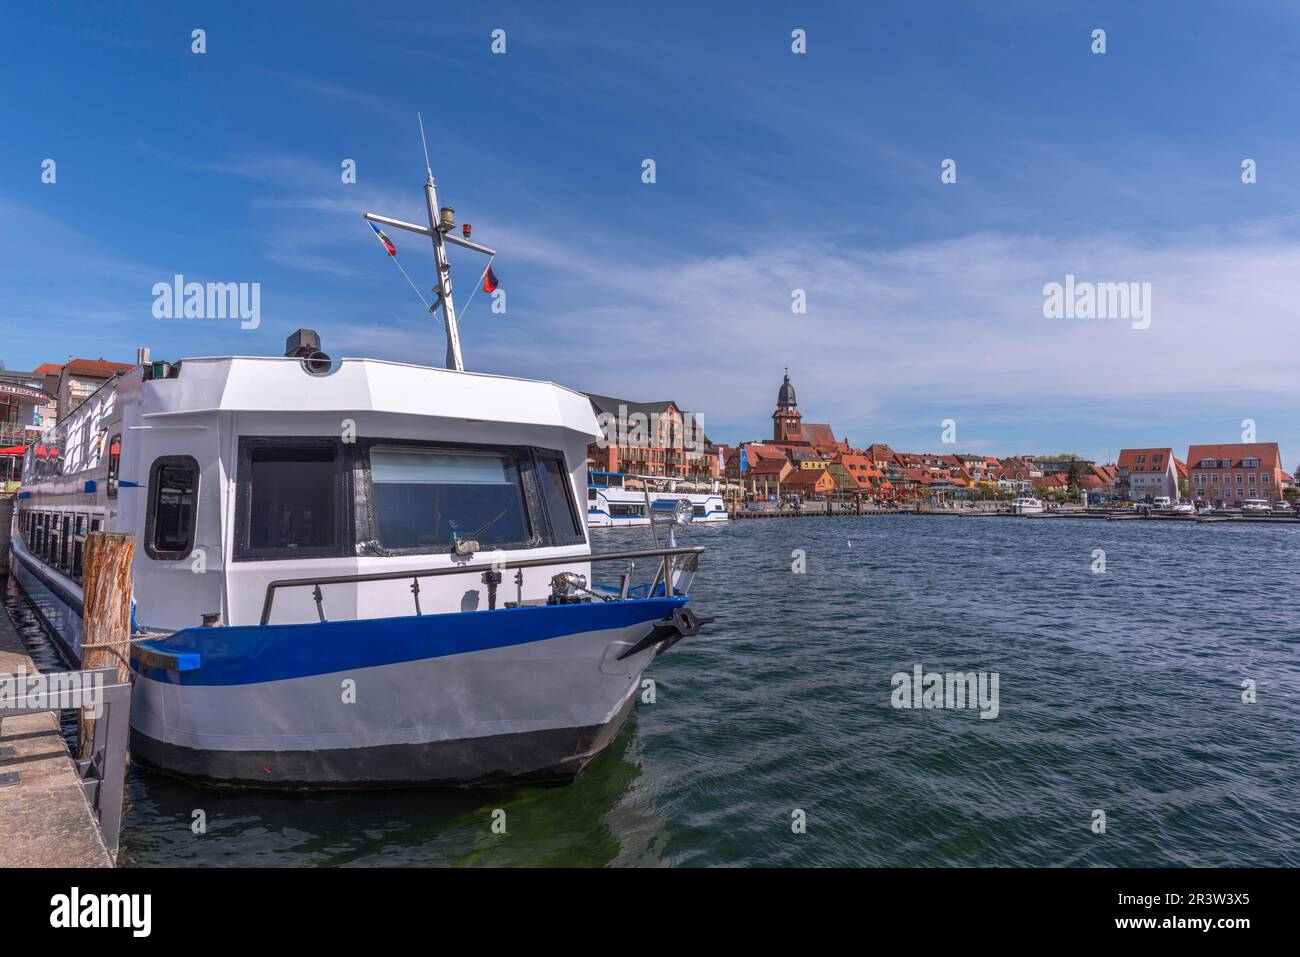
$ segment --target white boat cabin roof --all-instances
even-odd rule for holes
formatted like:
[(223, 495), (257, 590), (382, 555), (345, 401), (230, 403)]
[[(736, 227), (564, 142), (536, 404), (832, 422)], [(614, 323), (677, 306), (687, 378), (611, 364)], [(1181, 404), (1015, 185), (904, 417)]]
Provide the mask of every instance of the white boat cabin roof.
[(307, 374), (300, 359), (292, 357), (208, 357), (182, 360), (177, 379), (157, 380), (146, 401), (146, 416), (218, 412), (337, 413), (382, 412), (477, 422), (563, 428), (596, 439), (601, 433), (586, 395), (551, 382), (488, 374), (455, 371), (377, 359), (343, 358), (328, 375)]

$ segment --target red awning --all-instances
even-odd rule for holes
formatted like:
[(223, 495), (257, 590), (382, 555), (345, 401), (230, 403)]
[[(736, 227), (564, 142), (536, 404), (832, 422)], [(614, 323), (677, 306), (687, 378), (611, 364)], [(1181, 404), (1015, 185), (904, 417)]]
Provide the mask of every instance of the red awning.
[(0, 455), (22, 455), (26, 452), (27, 445), (18, 445), (0, 449)]

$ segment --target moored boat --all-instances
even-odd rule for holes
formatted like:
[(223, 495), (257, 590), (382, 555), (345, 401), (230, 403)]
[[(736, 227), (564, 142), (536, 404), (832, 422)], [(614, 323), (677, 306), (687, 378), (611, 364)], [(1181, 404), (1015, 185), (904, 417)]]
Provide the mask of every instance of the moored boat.
[[(708, 491), (698, 492), (679, 488), (679, 483), (671, 479), (641, 475), (593, 471), (588, 474), (587, 491), (587, 524), (593, 527), (617, 527), (650, 524), (650, 504), (658, 502), (684, 502), (689, 508), (690, 522), (695, 523), (725, 522), (729, 518), (718, 482), (714, 481)], [(628, 485), (629, 478), (637, 487)]]
[(1011, 510), (1013, 514), (1024, 515), (1032, 515), (1044, 513), (1045, 509), (1042, 501), (1032, 496), (1019, 496), (1011, 504)]
[[(587, 445), (601, 434), (586, 396), (553, 383), (464, 372), (446, 269), (439, 299), (447, 337), (447, 369), (361, 358), (331, 361), (310, 329), (292, 335), (281, 357), (209, 357), (143, 364), (111, 380), (29, 450), (14, 518), (14, 575), (76, 663), (80, 657), (84, 545), (90, 531), (134, 532), (131, 754), (144, 764), (184, 777), (223, 784), (283, 788), (336, 788), (569, 781), (614, 738), (632, 708), (645, 666), (702, 624), (686, 606), (701, 548), (661, 548), (593, 556), (577, 492), (585, 483)], [(449, 235), (450, 210), (439, 210), (431, 173), (425, 186), (428, 228), (368, 214), (370, 220), (430, 237), (441, 268), (447, 242), (490, 254), (491, 250)]]

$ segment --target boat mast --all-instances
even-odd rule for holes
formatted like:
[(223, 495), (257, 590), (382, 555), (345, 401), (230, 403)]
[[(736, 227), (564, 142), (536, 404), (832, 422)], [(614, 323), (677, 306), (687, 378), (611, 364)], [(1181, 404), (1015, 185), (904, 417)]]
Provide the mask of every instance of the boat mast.
[[(435, 181), (430, 170), (427, 166), (428, 175), (424, 188), (429, 226), (438, 273), (438, 296), (443, 308), (443, 317), (446, 334), (446, 369), (460, 372), (464, 370), (453, 298), (449, 263), (444, 242), (444, 231), (440, 222)], [(447, 229), (453, 225), (448, 217)]]
[[(495, 257), (495, 250), (456, 236), (450, 232), (454, 227), (454, 211), (449, 207), (440, 209), (438, 205), (436, 185), (429, 163), (426, 142), (425, 149), (427, 179), (424, 188), (428, 223), (427, 227), (371, 213), (363, 214), (366, 220), (379, 224), (425, 235), (431, 238), (438, 272), (438, 285), (435, 289), (443, 310), (443, 318), (446, 334), (446, 368), (456, 372), (464, 371), (451, 283), (450, 270), (445, 244), (449, 243)], [(420, 122), (422, 141), (424, 137), (421, 117)]]

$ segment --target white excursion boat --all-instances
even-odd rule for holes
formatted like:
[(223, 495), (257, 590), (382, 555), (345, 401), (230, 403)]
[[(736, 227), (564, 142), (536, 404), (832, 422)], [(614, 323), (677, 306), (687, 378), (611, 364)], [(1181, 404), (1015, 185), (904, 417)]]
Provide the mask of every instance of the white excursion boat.
[(15, 512), (12, 569), (74, 663), (80, 659), (84, 546), (90, 531), (134, 532), (131, 753), (136, 760), (174, 775), (216, 783), (277, 788), (337, 788), (569, 781), (614, 738), (632, 708), (643, 668), (702, 624), (685, 606), (701, 548), (677, 548), (672, 540), (651, 550), (593, 556), (576, 491), (585, 485), (586, 446), (601, 434), (587, 396), (554, 383), (463, 372), (445, 248), (448, 243), (492, 255), (492, 250), (451, 234), (452, 210), (439, 210), (431, 172), (425, 187), (428, 227), (366, 213), (367, 220), (431, 238), (442, 281), (437, 290), (447, 341), (447, 369), (362, 358), (331, 361), (309, 329), (295, 332), (283, 357), (210, 357), (144, 364), (110, 381), (28, 450)]
[[(710, 491), (703, 493), (678, 490), (676, 480), (640, 475), (594, 471), (588, 474), (587, 495), (587, 525), (594, 527), (613, 527), (651, 524), (650, 508), (653, 503), (682, 501), (689, 508), (690, 522), (695, 523), (726, 522), (728, 516), (718, 482), (714, 481)], [(628, 478), (638, 480), (642, 488), (629, 488), (625, 483)]]
[(1032, 496), (1022, 496), (1016, 498), (1011, 504), (1011, 510), (1014, 514), (1025, 515), (1041, 514), (1046, 510), (1042, 501)]

